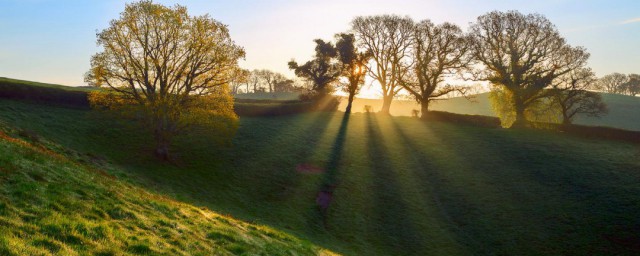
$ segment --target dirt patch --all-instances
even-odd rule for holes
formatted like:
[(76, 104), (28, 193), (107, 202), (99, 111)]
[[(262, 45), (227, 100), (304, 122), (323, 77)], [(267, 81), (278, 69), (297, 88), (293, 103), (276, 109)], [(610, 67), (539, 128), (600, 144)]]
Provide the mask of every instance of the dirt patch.
[(303, 164), (298, 164), (296, 167), (296, 171), (300, 173), (306, 173), (313, 174), (324, 173), (325, 171), (325, 170), (319, 167), (309, 164), (305, 164), (307, 163)]

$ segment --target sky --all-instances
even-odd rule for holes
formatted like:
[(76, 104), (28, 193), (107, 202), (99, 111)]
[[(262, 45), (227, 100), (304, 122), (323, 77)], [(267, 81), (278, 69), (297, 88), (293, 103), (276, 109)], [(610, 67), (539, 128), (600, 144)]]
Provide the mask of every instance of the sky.
[[(232, 39), (246, 50), (246, 59), (239, 64), (246, 69), (270, 69), (292, 77), (293, 73), (287, 68), (287, 63), (291, 58), (303, 63), (312, 57), (314, 46), (313, 40), (317, 38), (328, 40), (336, 33), (348, 31), (352, 18), (362, 15), (391, 14), (407, 15), (417, 21), (427, 19), (437, 23), (448, 21), (458, 24), (464, 29), (479, 16), (490, 11), (518, 10), (523, 13), (538, 13), (548, 17), (572, 46), (584, 46), (591, 54), (589, 65), (599, 77), (613, 72), (628, 73), (640, 73), (640, 1), (636, 0), (418, 0), (244, 0), (191, 0), (187, 1), (157, 0), (155, 2), (167, 5), (179, 4), (187, 7), (191, 15), (209, 14), (215, 19), (229, 26)], [(0, 0), (0, 77), (4, 77), (76, 86), (84, 85), (83, 76), (89, 69), (89, 58), (100, 50), (96, 44), (96, 32), (106, 28), (112, 19), (117, 19), (127, 0)]]

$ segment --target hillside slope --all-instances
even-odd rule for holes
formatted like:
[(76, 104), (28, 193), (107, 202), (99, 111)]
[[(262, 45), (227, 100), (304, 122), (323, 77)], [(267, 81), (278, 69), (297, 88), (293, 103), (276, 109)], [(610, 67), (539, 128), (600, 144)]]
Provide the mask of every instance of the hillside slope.
[[(117, 178), (109, 173), (117, 172), (109, 164), (97, 157), (83, 156), (74, 151), (60, 147), (32, 134), (14, 131), (0, 125), (0, 255), (195, 255), (235, 255), (239, 254), (272, 255), (331, 254), (313, 245), (268, 227), (250, 224), (201, 208), (179, 202), (150, 192)], [(19, 135), (29, 138), (30, 142), (11, 137)], [(58, 153), (47, 148), (66, 153)]]
[[(0, 100), (0, 119), (22, 130), (24, 135), (34, 134), (73, 150), (77, 155), (104, 160), (117, 168), (105, 168), (106, 172), (146, 189), (247, 221), (272, 227), (333, 251), (347, 255), (631, 255), (640, 252), (640, 222), (635, 213), (640, 212), (640, 153), (638, 145), (622, 142), (577, 138), (563, 133), (485, 128), (437, 122), (424, 122), (408, 117), (385, 117), (372, 114), (355, 114), (345, 119), (341, 113), (313, 113), (276, 117), (240, 117), (240, 127), (231, 145), (220, 145), (211, 131), (194, 130), (174, 142), (174, 153), (180, 160), (177, 166), (158, 162), (152, 156), (149, 135), (125, 122), (118, 122), (89, 111), (45, 106), (23, 102)], [(332, 193), (330, 206), (324, 214), (318, 211), (316, 199), (322, 191)]]

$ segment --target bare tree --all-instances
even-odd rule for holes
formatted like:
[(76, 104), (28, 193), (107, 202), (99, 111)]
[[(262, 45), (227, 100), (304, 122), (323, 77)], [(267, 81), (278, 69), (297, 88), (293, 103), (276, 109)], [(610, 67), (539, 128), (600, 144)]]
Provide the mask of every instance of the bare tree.
[(472, 51), (474, 59), (484, 68), (474, 71), (474, 79), (488, 81), (494, 85), (503, 87), (511, 95), (515, 114), (515, 121), (512, 127), (526, 126), (527, 122), (525, 115), (525, 110), (538, 99), (549, 96), (544, 89), (550, 86), (556, 78), (584, 66), (589, 56), (585, 49), (568, 45), (551, 22), (543, 16), (538, 14), (524, 15), (516, 11), (502, 12), (495, 11), (478, 17), (477, 21), (471, 25), (470, 32), (473, 42)]
[(621, 85), (621, 90), (626, 94), (630, 96), (635, 96), (640, 93), (640, 75), (636, 74), (629, 74), (628, 77), (627, 81)]
[(414, 97), (417, 103), (421, 104), (422, 119), (427, 118), (430, 102), (436, 100), (453, 92), (458, 92), (464, 95), (466, 88), (461, 86), (443, 85), (444, 79), (449, 76), (466, 67), (469, 62), (468, 54), (469, 50), (469, 41), (462, 31), (457, 25), (450, 23), (444, 23), (440, 25), (435, 25), (430, 20), (425, 20), (415, 25), (413, 44), (411, 55), (413, 65), (409, 69), (409, 73), (405, 76), (401, 77), (399, 84)]
[(282, 81), (286, 80), (285, 76), (279, 73), (269, 70), (264, 69), (258, 71), (258, 76), (259, 74), (260, 78), (264, 83), (270, 92), (275, 92), (275, 85)]
[(242, 85), (246, 85), (247, 87), (247, 91), (248, 93), (248, 88), (250, 72), (249, 70), (239, 68), (232, 72), (231, 79), (229, 83), (229, 84), (231, 88), (231, 93), (235, 95), (238, 94)]
[(233, 116), (233, 103), (228, 91), (228, 85), (233, 71), (237, 69), (237, 60), (244, 57), (244, 50), (234, 44), (225, 25), (205, 15), (201, 16), (189, 16), (185, 7), (178, 5), (169, 8), (146, 0), (128, 4), (118, 19), (110, 21), (110, 26), (97, 34), (97, 42), (104, 49), (91, 58), (91, 69), (86, 76), (86, 81), (95, 86), (105, 86), (111, 89), (112, 93), (95, 94), (92, 98), (109, 106), (124, 102), (136, 107), (136, 113), (144, 113), (144, 118), (156, 141), (156, 156), (168, 160), (170, 140), (191, 124), (217, 120), (208, 114), (223, 113)]
[(388, 115), (393, 98), (402, 88), (398, 83), (401, 76), (406, 72), (407, 63), (410, 52), (410, 47), (412, 42), (414, 22), (411, 18), (394, 15), (379, 15), (377, 16), (356, 17), (352, 22), (352, 29), (359, 41), (360, 46), (366, 50), (371, 52), (374, 63), (368, 69), (370, 76), (374, 78), (381, 86), (383, 99), (383, 105), (380, 112)]
[(593, 117), (597, 117), (607, 112), (607, 107), (599, 93), (588, 91), (592, 84), (596, 82), (595, 74), (588, 68), (581, 68), (568, 73), (558, 78), (551, 91), (553, 93), (551, 99), (559, 108), (562, 115), (562, 124), (567, 125), (571, 124), (576, 115), (583, 114)]
[(619, 94), (623, 93), (622, 85), (628, 81), (628, 77), (626, 75), (619, 73), (613, 73), (600, 78), (597, 82), (596, 89), (603, 92)]

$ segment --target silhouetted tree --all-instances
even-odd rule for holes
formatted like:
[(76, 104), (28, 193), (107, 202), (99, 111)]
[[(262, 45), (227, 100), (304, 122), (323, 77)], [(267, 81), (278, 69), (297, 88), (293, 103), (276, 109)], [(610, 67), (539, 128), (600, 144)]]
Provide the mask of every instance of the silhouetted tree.
[(617, 94), (622, 93), (622, 88), (621, 86), (626, 82), (627, 82), (628, 77), (626, 75), (619, 73), (613, 73), (608, 75), (607, 75), (599, 79), (598, 80), (596, 86), (595, 86), (597, 90), (604, 92)]
[(236, 94), (238, 94), (242, 85), (246, 85), (247, 87), (247, 91), (248, 93), (248, 88), (250, 72), (249, 70), (238, 68), (232, 73), (230, 82), (229, 84), (231, 89), (231, 93), (235, 95)]
[(261, 80), (268, 89), (269, 92), (275, 92), (275, 85), (281, 81), (282, 81), (286, 80), (285, 76), (279, 73), (270, 70), (262, 69), (264, 70), (259, 70), (258, 73), (257, 73)]
[(251, 71), (248, 79), (247, 88), (247, 92), (248, 94), (250, 90), (250, 86), (252, 88), (254, 93), (259, 91), (261, 84), (260, 84), (262, 79), (261, 78), (260, 70), (255, 69)]
[(430, 102), (448, 94), (457, 91), (464, 95), (465, 91), (464, 87), (448, 85), (443, 85), (445, 77), (450, 76), (461, 69), (466, 67), (469, 62), (468, 54), (469, 50), (469, 41), (462, 31), (457, 25), (449, 23), (444, 23), (440, 25), (436, 25), (427, 19), (417, 24), (414, 29), (414, 34), (413, 45), (411, 53), (412, 64), (407, 75), (402, 77), (399, 84), (414, 97), (417, 103), (421, 104), (421, 108), (422, 118), (426, 118), (428, 113)]
[(119, 18), (110, 22), (110, 26), (97, 34), (97, 43), (104, 49), (91, 58), (91, 69), (86, 76), (86, 81), (95, 86), (105, 86), (111, 89), (107, 92), (91, 94), (92, 104), (106, 107), (132, 110), (137, 116), (141, 115), (156, 141), (156, 156), (165, 159), (169, 159), (169, 146), (172, 138), (194, 124), (203, 124), (220, 125), (222, 119), (230, 122), (230, 127), (234, 127), (237, 117), (233, 111), (233, 101), (230, 95), (228, 86), (239, 59), (244, 57), (244, 50), (232, 42), (227, 26), (207, 16), (189, 16), (185, 7), (178, 5), (167, 7), (148, 1), (141, 1), (126, 5)]
[(625, 83), (621, 84), (620, 88), (623, 93), (628, 95), (631, 96), (635, 96), (640, 93), (640, 75), (636, 74), (630, 74), (627, 76), (627, 80)]
[(339, 77), (341, 71), (341, 67), (334, 59), (337, 55), (337, 51), (333, 45), (329, 42), (326, 42), (320, 39), (313, 40), (316, 44), (315, 51), (315, 58), (300, 66), (295, 60), (291, 60), (288, 64), (289, 68), (294, 71), (297, 76), (311, 81), (313, 84), (312, 90), (322, 95), (329, 94), (331, 91), (330, 84), (336, 81)]
[(376, 16), (356, 17), (352, 22), (352, 29), (357, 37), (360, 45), (366, 50), (371, 52), (374, 64), (368, 68), (369, 74), (381, 85), (383, 100), (383, 105), (380, 112), (384, 114), (389, 114), (391, 104), (393, 99), (402, 88), (398, 83), (400, 77), (406, 73), (406, 69), (410, 48), (412, 43), (414, 22), (408, 17), (402, 17), (395, 15), (380, 15)]
[(352, 105), (355, 96), (359, 91), (365, 80), (366, 70), (366, 65), (370, 58), (371, 54), (370, 52), (359, 52), (355, 43), (355, 36), (352, 34), (346, 34), (343, 33), (336, 35), (337, 40), (336, 47), (338, 54), (338, 59), (342, 66), (342, 76), (346, 78), (347, 82), (343, 85), (342, 89), (348, 94), (348, 103), (345, 112), (347, 114), (351, 113)]
[(277, 81), (277, 82), (274, 86), (275, 93), (276, 92), (294, 92), (295, 90), (295, 83), (293, 80), (289, 79), (283, 79), (285, 80)]
[(583, 48), (569, 46), (551, 22), (543, 16), (538, 14), (524, 15), (516, 11), (503, 12), (496, 11), (480, 16), (470, 28), (470, 34), (473, 41), (472, 51), (474, 59), (484, 67), (474, 72), (474, 79), (488, 81), (495, 85), (501, 86), (508, 91), (515, 109), (515, 121), (512, 127), (526, 126), (525, 110), (538, 99), (548, 97), (544, 89), (550, 86), (555, 78), (568, 73), (585, 65), (589, 55)]
[(602, 101), (602, 97), (599, 93), (588, 91), (587, 88), (590, 88), (592, 83), (596, 82), (595, 74), (589, 68), (581, 68), (568, 73), (558, 78), (552, 89), (550, 89), (552, 93), (552, 101), (559, 107), (562, 117), (562, 124), (567, 125), (571, 124), (575, 116), (579, 114), (584, 114), (593, 117), (597, 117), (607, 112), (606, 104)]

